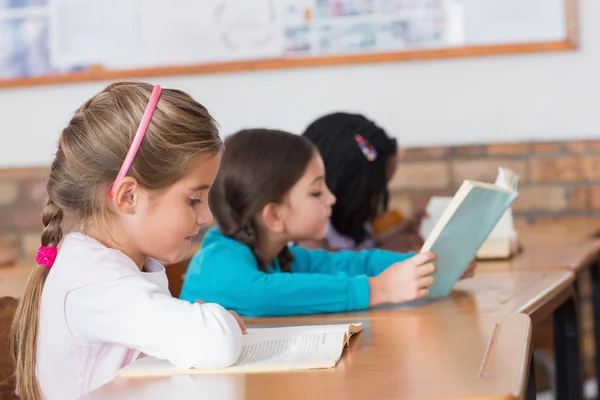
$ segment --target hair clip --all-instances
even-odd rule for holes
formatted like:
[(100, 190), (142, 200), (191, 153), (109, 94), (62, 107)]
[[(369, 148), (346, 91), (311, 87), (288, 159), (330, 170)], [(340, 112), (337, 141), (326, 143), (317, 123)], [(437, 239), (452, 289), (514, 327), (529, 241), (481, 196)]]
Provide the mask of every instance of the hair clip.
[(355, 140), (362, 152), (365, 156), (367, 160), (371, 162), (376, 160), (377, 158), (377, 152), (371, 144), (363, 137), (359, 135), (355, 135)]

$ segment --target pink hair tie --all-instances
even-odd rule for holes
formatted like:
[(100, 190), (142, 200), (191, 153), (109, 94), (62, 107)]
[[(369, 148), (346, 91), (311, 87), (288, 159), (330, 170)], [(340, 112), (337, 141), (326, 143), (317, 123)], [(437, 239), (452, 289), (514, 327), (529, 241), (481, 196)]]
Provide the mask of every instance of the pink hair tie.
[(50, 269), (53, 265), (57, 256), (58, 251), (56, 247), (49, 247), (43, 246), (39, 248), (36, 258), (36, 262), (40, 265), (42, 265)]

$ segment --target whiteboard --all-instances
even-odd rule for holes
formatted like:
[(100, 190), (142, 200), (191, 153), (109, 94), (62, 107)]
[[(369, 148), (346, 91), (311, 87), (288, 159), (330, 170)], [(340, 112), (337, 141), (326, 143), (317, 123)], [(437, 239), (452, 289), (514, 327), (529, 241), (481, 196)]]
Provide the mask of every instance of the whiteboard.
[(562, 50), (576, 48), (575, 0), (0, 0), (0, 86), (43, 83), (77, 80), (184, 73), (221, 72), (236, 70), (370, 62), (545, 50)]

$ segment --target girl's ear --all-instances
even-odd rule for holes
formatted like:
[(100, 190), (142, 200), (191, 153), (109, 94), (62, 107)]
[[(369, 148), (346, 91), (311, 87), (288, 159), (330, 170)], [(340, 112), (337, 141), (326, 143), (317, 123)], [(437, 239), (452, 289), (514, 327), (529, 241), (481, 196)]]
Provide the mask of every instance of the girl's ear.
[(113, 191), (112, 203), (116, 211), (130, 214), (135, 212), (135, 208), (139, 201), (141, 193), (141, 187), (136, 179), (131, 177), (125, 177), (114, 186)]
[(262, 210), (259, 215), (265, 227), (271, 231), (277, 233), (281, 233), (285, 232), (285, 226), (284, 221), (282, 215), (282, 210), (280, 205), (273, 203), (268, 203)]

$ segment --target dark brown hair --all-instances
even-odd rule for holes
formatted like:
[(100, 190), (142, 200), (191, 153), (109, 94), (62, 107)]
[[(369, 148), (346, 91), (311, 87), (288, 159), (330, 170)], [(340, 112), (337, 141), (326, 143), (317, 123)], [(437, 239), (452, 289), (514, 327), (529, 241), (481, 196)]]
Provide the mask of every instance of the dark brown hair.
[[(95, 222), (106, 213), (106, 199), (110, 188), (127, 154), (154, 86), (148, 84), (123, 82), (111, 85), (87, 101), (76, 112), (62, 132), (46, 186), (48, 198), (42, 216), (44, 228), (41, 238), (42, 246), (57, 247), (63, 238), (63, 216), (70, 216), (79, 221)], [(151, 122), (128, 174), (136, 179), (142, 187), (152, 190), (160, 190), (173, 184), (185, 175), (193, 158), (202, 153), (207, 154), (220, 152), (223, 145), (215, 122), (205, 107), (195, 101), (187, 94), (177, 90), (163, 89)], [(35, 400), (42, 398), (36, 376), (36, 353), (40, 303), (43, 288), (49, 269), (39, 264), (32, 272), (14, 318), (11, 335), (11, 346), (15, 362), (16, 392), (22, 399)]]
[[(317, 151), (314, 145), (306, 138), (283, 131), (264, 129), (248, 129), (239, 132), (227, 138), (225, 142), (226, 150), (214, 185), (209, 195), (209, 200), (212, 212), (222, 233), (250, 247), (256, 257), (260, 270), (267, 271), (269, 260), (263, 260), (256, 254), (256, 246), (260, 234), (256, 218), (264, 207), (271, 203), (282, 203), (290, 190), (303, 175), (310, 161)], [(282, 272), (290, 272), (292, 257), (291, 253), (286, 246), (277, 257)]]

